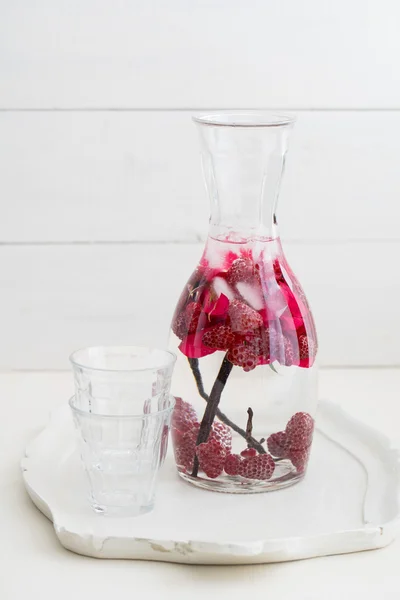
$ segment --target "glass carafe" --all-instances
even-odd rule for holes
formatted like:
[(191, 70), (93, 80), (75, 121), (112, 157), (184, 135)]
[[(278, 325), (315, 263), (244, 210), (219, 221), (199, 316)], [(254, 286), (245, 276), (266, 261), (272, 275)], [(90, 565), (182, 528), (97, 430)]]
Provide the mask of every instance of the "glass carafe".
[(277, 228), (276, 207), (287, 147), (287, 139), (293, 123), (291, 118), (252, 112), (201, 116), (194, 119), (200, 134), (204, 175), (211, 206), (209, 235), (200, 261), (184, 288), (173, 316), (170, 346), (178, 358), (171, 390), (177, 399), (172, 420), (172, 438), (178, 473), (187, 481), (205, 489), (241, 493), (262, 492), (288, 486), (304, 478), (310, 454), (317, 403), (317, 385), (316, 368), (317, 340), (314, 322), (304, 292), (284, 256)]

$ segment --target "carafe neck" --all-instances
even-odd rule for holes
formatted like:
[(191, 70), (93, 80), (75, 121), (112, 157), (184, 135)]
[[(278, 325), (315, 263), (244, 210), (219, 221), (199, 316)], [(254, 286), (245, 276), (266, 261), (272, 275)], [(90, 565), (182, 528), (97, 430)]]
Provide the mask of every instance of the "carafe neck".
[(260, 239), (273, 239), (278, 237), (276, 212), (281, 181), (284, 167), (288, 136), (293, 122), (293, 118), (267, 115), (263, 113), (253, 112), (202, 116), (195, 118), (200, 134), (203, 171), (211, 206), (210, 225), (209, 235), (215, 239), (236, 242), (243, 242)]

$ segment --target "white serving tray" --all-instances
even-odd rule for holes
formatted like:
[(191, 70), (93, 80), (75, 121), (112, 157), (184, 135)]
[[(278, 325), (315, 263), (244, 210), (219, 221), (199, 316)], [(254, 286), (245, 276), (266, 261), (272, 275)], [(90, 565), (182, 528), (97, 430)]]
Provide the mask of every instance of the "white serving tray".
[(389, 544), (395, 537), (399, 523), (399, 494), (400, 482), (399, 451), (392, 448), (387, 438), (348, 416), (333, 403), (321, 402), (317, 419), (318, 426), (308, 472), (304, 480), (290, 488), (264, 494), (244, 495), (229, 495), (197, 489), (182, 481), (176, 474), (171, 453), (162, 471), (154, 512), (135, 518), (116, 518), (94, 514), (87, 503), (84, 477), (75, 445), (72, 420), (66, 406), (55, 412), (46, 428), (28, 447), (22, 462), (23, 478), (28, 493), (35, 504), (53, 523), (56, 534), (64, 547), (77, 553), (93, 557), (155, 560), (197, 564), (242, 564), (275, 562), (378, 548)]

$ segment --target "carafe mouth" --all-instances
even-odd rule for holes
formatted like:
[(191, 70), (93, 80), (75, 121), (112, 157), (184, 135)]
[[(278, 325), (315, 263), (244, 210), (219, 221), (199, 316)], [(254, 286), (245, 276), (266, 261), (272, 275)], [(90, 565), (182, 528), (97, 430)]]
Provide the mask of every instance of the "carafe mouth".
[(228, 127), (258, 128), (271, 127), (284, 127), (294, 125), (296, 118), (292, 115), (275, 114), (267, 111), (236, 111), (234, 112), (223, 112), (212, 114), (205, 114), (195, 115), (192, 117), (194, 122), (201, 125)]

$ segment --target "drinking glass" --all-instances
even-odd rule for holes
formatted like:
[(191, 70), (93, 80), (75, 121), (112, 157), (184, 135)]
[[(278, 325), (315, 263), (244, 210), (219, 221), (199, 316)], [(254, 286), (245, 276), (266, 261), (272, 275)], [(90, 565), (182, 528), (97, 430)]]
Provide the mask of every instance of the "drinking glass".
[(170, 383), (175, 360), (175, 354), (163, 350), (128, 346), (124, 347), (92, 347), (76, 351), (70, 356), (75, 382), (75, 395), (69, 400), (75, 424), (79, 433), (81, 456), (89, 484), (89, 501), (95, 512), (128, 516), (133, 516), (147, 512), (153, 509), (157, 476), (166, 454), (171, 414), (176, 400), (170, 394)]

